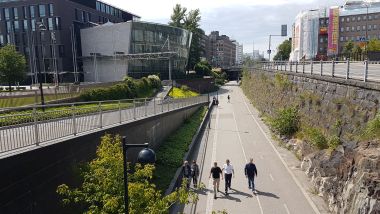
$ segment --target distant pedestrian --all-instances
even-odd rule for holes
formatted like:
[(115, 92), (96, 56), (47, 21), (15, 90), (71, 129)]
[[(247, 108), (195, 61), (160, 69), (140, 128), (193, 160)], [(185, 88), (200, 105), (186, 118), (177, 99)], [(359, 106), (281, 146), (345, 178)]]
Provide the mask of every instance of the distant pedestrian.
[(223, 179), (223, 174), (221, 168), (217, 166), (217, 162), (214, 162), (214, 166), (211, 169), (209, 179), (212, 175), (213, 181), (214, 196), (215, 200), (217, 196), (217, 192), (219, 192), (220, 177)]
[(231, 183), (232, 177), (234, 174), (234, 169), (228, 158), (226, 161), (226, 164), (223, 165), (223, 169), (222, 170), (224, 174), (225, 182), (225, 194), (228, 195), (228, 189), (231, 189)]
[(197, 188), (198, 178), (200, 173), (199, 172), (199, 167), (194, 159), (191, 166), (191, 171), (192, 179), (194, 187), (195, 188)]
[(254, 179), (255, 175), (257, 178), (257, 170), (256, 166), (253, 162), (253, 158), (251, 158), (249, 163), (246, 164), (245, 169), (245, 175), (248, 180), (249, 189), (252, 189), (252, 191), (255, 191)]
[(228, 100), (228, 103), (230, 103), (230, 95), (227, 96)]
[(184, 161), (184, 163), (182, 167), (182, 171), (183, 179), (186, 179), (186, 185), (188, 189), (190, 186), (191, 172), (191, 168), (188, 162), (189, 161)]

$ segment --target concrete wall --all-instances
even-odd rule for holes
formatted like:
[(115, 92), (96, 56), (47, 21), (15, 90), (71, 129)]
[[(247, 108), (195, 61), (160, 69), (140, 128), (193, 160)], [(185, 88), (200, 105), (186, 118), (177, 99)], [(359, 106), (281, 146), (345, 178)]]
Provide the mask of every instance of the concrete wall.
[[(81, 31), (82, 55), (86, 57), (91, 56), (91, 53), (100, 53), (102, 56), (96, 58), (96, 67), (95, 65), (93, 57), (85, 59), (83, 63), (85, 82), (109, 82), (120, 81), (127, 75), (128, 65), (126, 60), (119, 59), (113, 60), (109, 56), (114, 56), (114, 52), (122, 52), (125, 54), (130, 54), (130, 46), (132, 22), (127, 22), (125, 23), (112, 24), (110, 23), (91, 28), (83, 29)], [(107, 59), (103, 56), (108, 56)]]
[(303, 74), (288, 73), (284, 72), (280, 74), (269, 72), (253, 71), (248, 79), (243, 79), (243, 89), (247, 95), (258, 109), (264, 113), (274, 116), (278, 109), (293, 106), (298, 107), (303, 125), (315, 127), (322, 130), (328, 136), (336, 133), (337, 131), (342, 140), (348, 141), (353, 140), (362, 130), (369, 120), (373, 119), (380, 110), (380, 84), (372, 83), (366, 83), (358, 81), (327, 77), (314, 76)]
[[(118, 127), (74, 139), (12, 157), (0, 160), (0, 214), (15, 213), (76, 213), (75, 210), (69, 210), (61, 208), (58, 196), (55, 192), (58, 185), (65, 183), (72, 185), (78, 184), (79, 173), (79, 164), (90, 160), (95, 157), (96, 148), (100, 141), (100, 137), (106, 133), (123, 135), (127, 137), (128, 143), (132, 143), (137, 144), (149, 142), (152, 148), (158, 147), (160, 143), (181, 125), (185, 119), (193, 114), (200, 106), (196, 106), (180, 110), (149, 118)], [(128, 151), (128, 159), (133, 160), (138, 151), (132, 149)]]

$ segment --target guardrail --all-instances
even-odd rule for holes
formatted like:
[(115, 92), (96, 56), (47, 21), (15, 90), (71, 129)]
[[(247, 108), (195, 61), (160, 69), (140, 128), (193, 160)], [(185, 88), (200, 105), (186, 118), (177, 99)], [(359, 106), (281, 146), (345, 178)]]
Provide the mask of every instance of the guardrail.
[(283, 61), (263, 62), (257, 67), (264, 70), (269, 71), (275, 70), (280, 71), (285, 71), (298, 73), (302, 73), (314, 75), (335, 77), (339, 78), (352, 79), (359, 80), (365, 82), (371, 81), (376, 82), (380, 82), (380, 62), (376, 61), (351, 61), (347, 60), (345, 61), (307, 61), (293, 62)]
[(95, 102), (87, 102), (66, 104), (62, 104), (39, 106), (16, 108), (9, 108), (1, 109), (0, 116), (0, 154), (29, 146), (37, 146), (43, 143), (96, 130), (100, 130), (108, 127), (114, 125), (137, 120), (171, 111), (178, 109), (209, 102), (208, 96), (199, 96), (182, 99), (145, 99), (123, 100)]

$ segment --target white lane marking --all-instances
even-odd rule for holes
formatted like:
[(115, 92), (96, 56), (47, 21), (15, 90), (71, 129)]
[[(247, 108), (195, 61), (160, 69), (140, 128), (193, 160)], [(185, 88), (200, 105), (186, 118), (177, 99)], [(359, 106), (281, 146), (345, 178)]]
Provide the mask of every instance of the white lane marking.
[[(237, 122), (234, 111), (233, 112), (233, 118), (235, 123), (236, 129), (238, 136), (242, 151), (243, 151), (244, 158), (246, 163), (248, 162), (248, 160), (243, 146), (242, 141), (238, 127)], [(255, 194), (257, 200), (261, 213), (262, 214), (264, 214), (262, 206), (259, 198), (257, 194)]]
[[(218, 133), (217, 132), (219, 124), (219, 110), (216, 106), (216, 115), (215, 126), (213, 142), (212, 154), (211, 158), (211, 162), (210, 166), (212, 166), (216, 159), (217, 138)], [(206, 210), (206, 214), (212, 213), (214, 199), (213, 192), (209, 191), (207, 197), (207, 203)], [(213, 183), (212, 179), (209, 179), (208, 188), (210, 190), (212, 189), (213, 191)], [(205, 174), (207, 179), (208, 179), (207, 174)]]
[(290, 214), (290, 212), (286, 204), (283, 204), (285, 209), (287, 213), (288, 214)]
[(273, 182), (274, 180), (274, 179), (272, 175), (273, 174), (269, 174), (270, 177)]
[(285, 162), (273, 144), (273, 143), (268, 136), (259, 123), (253, 115), (253, 114), (249, 108), (249, 107), (244, 97), (240, 92), (241, 97), (242, 97), (246, 107), (254, 121), (258, 126), (261, 132), (262, 132), (274, 151), (280, 159), (282, 163), (287, 170), (290, 175), (305, 197), (314, 211), (315, 213), (320, 214), (320, 211), (319, 211), (314, 203), (304, 189), (298, 180), (290, 169)]

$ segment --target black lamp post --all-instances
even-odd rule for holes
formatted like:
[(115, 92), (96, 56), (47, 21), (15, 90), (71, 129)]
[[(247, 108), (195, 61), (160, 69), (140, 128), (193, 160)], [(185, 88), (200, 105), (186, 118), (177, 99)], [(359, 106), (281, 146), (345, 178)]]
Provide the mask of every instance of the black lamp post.
[[(40, 91), (41, 101), (42, 110), (44, 110), (44, 106), (45, 104), (43, 90), (42, 80), (42, 76), (41, 69), (38, 69), (39, 79), (39, 87)], [(41, 22), (37, 22), (36, 24), (39, 30), (42, 31), (46, 31), (47, 29), (45, 25)], [(45, 63), (44, 61), (43, 63)]]
[(129, 213), (128, 204), (128, 184), (127, 163), (127, 153), (126, 153), (128, 148), (145, 148), (139, 152), (138, 156), (137, 161), (142, 164), (154, 164), (156, 160), (156, 156), (155, 152), (151, 149), (147, 148), (149, 145), (148, 143), (144, 144), (127, 144), (125, 135), (122, 139), (123, 155), (124, 178), (124, 182), (125, 192), (124, 196), (125, 206), (125, 213), (127, 214)]

